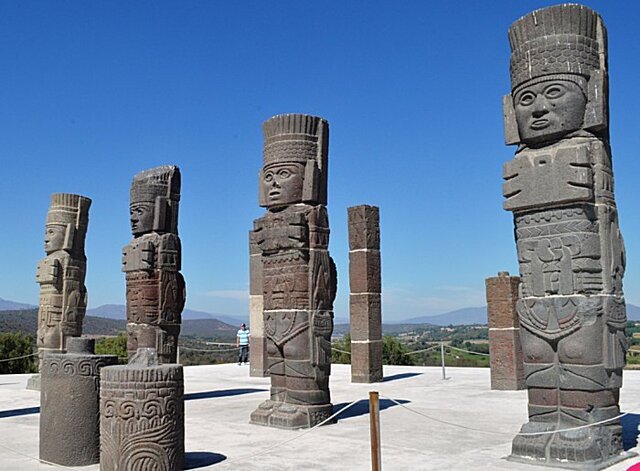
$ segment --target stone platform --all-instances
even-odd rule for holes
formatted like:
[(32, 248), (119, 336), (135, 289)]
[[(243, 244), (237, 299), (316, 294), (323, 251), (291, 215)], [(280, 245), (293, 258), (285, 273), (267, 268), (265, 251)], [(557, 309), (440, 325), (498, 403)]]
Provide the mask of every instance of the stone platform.
[[(548, 468), (509, 462), (504, 459), (509, 453), (512, 439), (526, 419), (526, 391), (490, 391), (490, 369), (470, 368), (447, 368), (448, 381), (441, 380), (441, 368), (384, 366), (385, 382), (375, 384), (351, 384), (349, 365), (333, 365), (331, 380), (332, 401), (336, 410), (354, 401), (362, 401), (339, 416), (336, 424), (316, 429), (310, 432), (281, 430), (249, 424), (249, 416), (258, 404), (268, 398), (269, 378), (249, 377), (249, 366), (225, 365), (185, 367), (186, 453), (186, 469), (209, 470), (370, 470), (368, 391), (377, 389), (381, 396), (381, 429), (383, 470), (540, 470)], [(76, 468), (55, 467), (38, 462), (39, 392), (24, 390), (30, 375), (1, 375), (0, 384), (0, 469), (10, 471), (72, 469), (98, 471), (98, 465)], [(638, 411), (623, 418), (625, 440), (630, 451), (639, 451), (636, 443), (640, 421), (640, 371), (625, 371), (621, 400), (622, 411)], [(466, 429), (428, 419), (394, 404), (384, 397), (393, 398), (420, 413), (444, 422), (463, 425)], [(640, 459), (632, 458), (608, 468), (613, 471), (626, 470)], [(484, 434), (475, 430), (492, 431)]]

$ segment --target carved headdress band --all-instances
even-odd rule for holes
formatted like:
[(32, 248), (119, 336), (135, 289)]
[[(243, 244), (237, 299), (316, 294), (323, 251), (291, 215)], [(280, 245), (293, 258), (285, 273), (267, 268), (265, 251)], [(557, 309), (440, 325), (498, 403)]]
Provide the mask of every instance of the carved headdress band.
[(592, 10), (581, 5), (563, 4), (534, 11), (516, 21), (509, 29), (509, 39), (512, 52), (510, 62), (512, 90), (527, 81), (538, 77), (555, 74), (576, 74), (587, 78), (596, 70), (606, 70), (606, 31), (599, 15)]
[(80, 195), (63, 193), (51, 194), (51, 204), (46, 219), (46, 224), (51, 224), (66, 225), (71, 224), (75, 229), (86, 228), (88, 224), (88, 218), (89, 208), (91, 204), (91, 199)]
[(155, 203), (157, 197), (167, 198), (176, 202), (180, 200), (180, 190), (181, 182), (179, 169), (175, 166), (165, 165), (142, 171), (134, 176), (130, 192), (131, 204), (146, 202), (149, 203)]

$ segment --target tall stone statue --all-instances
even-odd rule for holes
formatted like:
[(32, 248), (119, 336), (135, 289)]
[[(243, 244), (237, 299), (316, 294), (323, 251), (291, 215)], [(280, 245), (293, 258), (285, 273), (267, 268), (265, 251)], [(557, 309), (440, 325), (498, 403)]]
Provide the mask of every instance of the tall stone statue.
[[(598, 469), (624, 457), (618, 404), (627, 347), (625, 336), (626, 315), (622, 284), (625, 267), (625, 255), (614, 198), (608, 122), (607, 45), (606, 31), (599, 14), (581, 5), (565, 4), (537, 10), (516, 21), (509, 30), (511, 50), (511, 94), (504, 98), (506, 143), (518, 145), (515, 158), (504, 165), (504, 208), (513, 212), (521, 279), (520, 298), (517, 303), (529, 404), (529, 421), (513, 441), (511, 458), (527, 462), (584, 469), (590, 466)], [(594, 423), (601, 424), (572, 431), (565, 430)]]
[(181, 315), (185, 302), (185, 283), (181, 272), (181, 243), (178, 234), (178, 208), (180, 196), (180, 172), (177, 166), (160, 166), (135, 174), (131, 188), (130, 214), (133, 239), (123, 250), (123, 270), (126, 274), (127, 328), (129, 357), (136, 353), (138, 348), (156, 348), (160, 363), (176, 363), (177, 347), (181, 321)]
[(255, 240), (262, 254), (263, 274), (264, 329), (267, 342), (268, 366), (271, 379), (271, 396), (251, 414), (251, 423), (290, 429), (312, 427), (329, 417), (332, 412), (329, 388), (331, 337), (333, 329), (333, 305), (337, 283), (336, 268), (328, 252), (329, 226), (326, 206), (327, 194), (328, 124), (323, 118), (298, 114), (288, 114), (273, 117), (264, 123), (264, 165), (260, 175), (260, 205), (267, 208), (266, 214), (254, 222)]
[(47, 214), (45, 230), (45, 251), (47, 256), (38, 263), (36, 273), (36, 280), (40, 287), (37, 338), (41, 366), (45, 352), (65, 353), (67, 337), (80, 337), (87, 304), (87, 291), (85, 286), (86, 258), (84, 249), (91, 202), (89, 198), (74, 194), (58, 193), (51, 196), (51, 204)]

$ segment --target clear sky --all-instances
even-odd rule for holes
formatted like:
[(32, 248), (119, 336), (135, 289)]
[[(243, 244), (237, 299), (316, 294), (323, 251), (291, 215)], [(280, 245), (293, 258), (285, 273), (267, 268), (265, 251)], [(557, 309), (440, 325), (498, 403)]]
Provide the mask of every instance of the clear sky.
[[(501, 98), (509, 89), (507, 28), (517, 17), (553, 2), (543, 1), (273, 1), (27, 1), (0, 2), (0, 61), (3, 70), (0, 91), (1, 221), (0, 298), (37, 304), (38, 288), (34, 278), (36, 262), (43, 257), (44, 219), (52, 192), (75, 192), (93, 198), (87, 242), (89, 306), (124, 302), (125, 284), (120, 268), (122, 247), (131, 239), (128, 217), (129, 187), (134, 173), (161, 164), (178, 164), (183, 175), (180, 227), (189, 309), (235, 315), (248, 312), (248, 230), (263, 211), (257, 204), (257, 174), (261, 164), (261, 122), (275, 114), (295, 112), (320, 115), (330, 121), (329, 212), (332, 232), (330, 250), (338, 266), (339, 290), (335, 315), (348, 316), (348, 272), (347, 207), (363, 203), (381, 206), (384, 318), (394, 320), (484, 304), (484, 278), (503, 270), (518, 273), (511, 215), (501, 209), (501, 165), (513, 157), (514, 149), (503, 144)], [(617, 199), (628, 259), (625, 289), (628, 301), (640, 305), (640, 217), (636, 181), (640, 175), (639, 34), (640, 2), (592, 1), (587, 4), (601, 13), (610, 33), (611, 132)]]

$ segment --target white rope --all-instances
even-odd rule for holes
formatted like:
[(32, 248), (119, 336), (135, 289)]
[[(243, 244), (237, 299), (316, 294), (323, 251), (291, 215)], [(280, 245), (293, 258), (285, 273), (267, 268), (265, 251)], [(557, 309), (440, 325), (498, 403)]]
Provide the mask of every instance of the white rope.
[(11, 358), (7, 359), (1, 359), (0, 362), (7, 362), (16, 360), (23, 359), (35, 356), (39, 354), (40, 353), (36, 352), (31, 354), (18, 357)]
[(489, 354), (488, 354), (477, 352), (466, 350), (450, 346), (451, 345), (448, 345), (444, 347), (447, 348), (464, 352), (477, 355), (485, 356), (489, 357), (491, 355)]
[(20, 456), (52, 466), (61, 469), (72, 471), (76, 468), (71, 468), (60, 465), (28, 455), (12, 448), (6, 446), (0, 443), (0, 447), (1, 447)]
[(588, 428), (607, 423), (617, 420), (629, 414), (635, 413), (637, 410), (639, 405), (633, 408), (633, 410), (620, 414), (617, 416), (604, 420), (580, 426), (562, 429), (537, 432), (519, 432), (515, 434), (510, 434), (503, 432), (499, 432), (473, 428), (435, 418), (422, 413), (403, 404), (389, 397), (379, 396), (385, 398), (402, 407), (418, 415), (420, 415), (430, 420), (440, 423), (463, 429), (477, 432), (510, 436), (533, 436), (560, 433), (583, 429)]
[(338, 349), (334, 347), (332, 347), (332, 351), (334, 351), (342, 353), (349, 355), (351, 355), (351, 352), (346, 351)]
[[(358, 399), (349, 404), (338, 411), (326, 419), (312, 427), (302, 432), (295, 436), (266, 448), (258, 452), (251, 455), (251, 459), (257, 457), (267, 453), (286, 444), (298, 439), (311, 432), (330, 421), (359, 402), (361, 401)], [(238, 458), (223, 461), (218, 465), (233, 463), (242, 460), (246, 460), (246, 457)]]
[(412, 351), (405, 354), (407, 355), (411, 355), (419, 353), (425, 352), (436, 349), (436, 348), (440, 348), (440, 345), (435, 345), (437, 346), (428, 347), (430, 348), (414, 351)]

